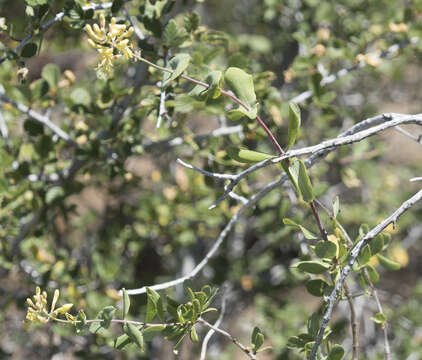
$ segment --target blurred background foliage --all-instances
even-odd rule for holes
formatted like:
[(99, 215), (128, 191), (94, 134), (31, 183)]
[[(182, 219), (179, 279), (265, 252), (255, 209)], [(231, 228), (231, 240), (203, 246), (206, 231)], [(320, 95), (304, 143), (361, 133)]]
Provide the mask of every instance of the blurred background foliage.
[[(207, 208), (223, 193), (223, 184), (176, 165), (177, 157), (210, 171), (236, 173), (242, 166), (229, 158), (225, 150), (234, 144), (273, 154), (264, 132), (252, 121), (227, 119), (225, 110), (232, 105), (227, 99), (198, 101), (187, 94), (193, 86), (180, 78), (168, 89), (164, 122), (157, 130), (161, 73), (141, 63), (122, 63), (116, 67), (114, 79), (98, 80), (94, 69), (97, 58), (81, 28), (89, 20), (69, 14), (46, 31), (34, 31), (31, 42), (37, 45), (36, 54), (10, 53), (26, 35), (64, 9), (71, 8), (73, 2), (33, 0), (22, 1), (0, 0), (0, 17), (5, 17), (7, 28), (0, 33), (0, 54), (9, 58), (0, 65), (0, 83), (8, 97), (49, 117), (77, 142), (77, 149), (9, 104), (3, 103), (0, 114), (9, 134), (0, 138), (0, 359), (172, 359), (171, 344), (161, 339), (154, 340), (142, 356), (134, 347), (120, 353), (110, 346), (114, 334), (77, 336), (72, 329), (57, 325), (25, 331), (22, 326), (25, 300), (38, 285), (51, 291), (59, 287), (64, 298), (93, 317), (102, 307), (119, 302), (118, 290), (136, 288), (182, 276), (201, 260), (240, 204), (229, 198), (211, 211)], [(422, 41), (409, 44), (410, 39), (421, 36), (422, 1), (237, 0), (173, 1), (131, 0), (123, 4), (146, 38), (137, 42), (145, 57), (164, 66), (167, 53), (189, 52), (193, 59), (187, 73), (203, 81), (210, 68), (223, 71), (233, 65), (253, 74), (261, 115), (282, 145), (287, 144), (287, 102), (304, 91), (312, 90), (314, 95), (302, 103), (302, 128), (297, 147), (316, 144), (375, 114), (389, 112), (420, 113)], [(307, 277), (289, 266), (308, 255), (302, 234), (282, 224), (282, 218), (289, 217), (317, 233), (310, 210), (297, 200), (291, 187), (287, 186), (273, 191), (243, 216), (225, 241), (220, 252), (194, 281), (199, 285), (231, 283), (228, 310), (221, 327), (247, 343), (254, 325), (260, 326), (273, 350), (261, 356), (265, 359), (300, 359), (300, 354), (287, 348), (287, 339), (305, 327), (307, 316), (319, 306), (320, 299), (307, 294), (303, 284)], [(362, 222), (374, 226), (417, 190), (421, 184), (407, 179), (422, 175), (422, 146), (393, 130), (352, 146), (341, 148), (313, 167), (310, 172), (318, 199), (329, 207), (336, 194), (340, 197), (342, 223), (355, 238)], [(383, 272), (378, 287), (389, 319), (392, 351), (400, 359), (422, 359), (422, 293), (420, 247), (422, 211), (419, 205), (404, 215), (396, 229), (390, 228), (393, 244), (390, 255), (404, 266), (397, 273)], [(369, 319), (376, 311), (373, 299), (363, 294), (357, 298), (362, 319), (361, 359), (383, 359), (382, 332)], [(238, 194), (248, 197), (280, 174), (278, 167), (270, 167), (254, 174), (235, 188)], [(211, 359), (238, 359), (244, 355), (224, 339), (214, 336), (209, 353)], [(340, 305), (333, 321), (335, 339), (351, 349), (347, 310)], [(371, 54), (363, 59), (368, 65), (324, 86), (319, 85), (322, 76), (355, 66), (362, 54)], [(145, 295), (132, 298), (132, 318), (142, 320), (145, 312)], [(198, 359), (199, 347), (187, 341), (178, 357), (182, 359)], [(169, 43), (162, 32), (171, 18), (178, 24), (178, 38)], [(207, 136), (214, 128), (241, 125), (241, 130), (226, 136)], [(395, 44), (403, 45), (392, 57), (378, 60), (373, 56)], [(180, 299), (183, 292), (178, 288), (165, 291)], [(25, 79), (17, 74), (21, 68), (29, 69)], [(121, 9), (113, 15), (125, 19)], [(322, 221), (328, 224), (328, 217), (322, 214)]]

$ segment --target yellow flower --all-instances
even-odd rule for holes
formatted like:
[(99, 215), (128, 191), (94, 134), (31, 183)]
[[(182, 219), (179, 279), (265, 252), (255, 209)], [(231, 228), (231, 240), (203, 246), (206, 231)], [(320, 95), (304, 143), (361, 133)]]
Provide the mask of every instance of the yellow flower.
[(127, 60), (134, 58), (135, 54), (133, 50), (133, 46), (129, 39), (135, 30), (131, 27), (128, 28), (125, 24), (118, 24), (116, 18), (112, 17), (107, 30), (104, 14), (100, 14), (100, 24), (86, 25), (85, 30), (89, 37), (88, 44), (99, 52), (100, 58), (100, 62), (96, 68), (97, 74), (100, 78), (107, 78), (112, 76), (113, 72), (113, 61), (123, 55)]

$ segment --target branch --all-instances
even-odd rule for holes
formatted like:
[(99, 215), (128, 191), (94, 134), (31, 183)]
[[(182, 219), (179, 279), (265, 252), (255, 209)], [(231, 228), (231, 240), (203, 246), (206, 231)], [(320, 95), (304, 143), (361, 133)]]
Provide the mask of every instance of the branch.
[(5, 94), (3, 86), (0, 83), (0, 101), (4, 103), (8, 103), (21, 112), (27, 115), (37, 121), (46, 126), (62, 139), (71, 145), (76, 146), (76, 143), (71, 139), (69, 135), (56, 125), (46, 116), (40, 114), (31, 109), (25, 105), (16, 102), (10, 98)]
[(198, 318), (197, 322), (202, 323), (202, 324), (219, 333), (227, 338), (231, 341), (238, 347), (251, 359), (256, 359), (256, 355), (249, 349), (242, 344), (235, 338), (232, 335), (225, 331), (220, 329), (217, 327), (208, 323), (207, 321), (202, 318)]
[(411, 115), (399, 114), (383, 114), (365, 120), (357, 124), (334, 139), (326, 140), (319, 144), (294, 150), (290, 150), (281, 156), (264, 160), (253, 165), (236, 175), (207, 172), (203, 170), (179, 161), (180, 164), (205, 175), (220, 179), (227, 179), (231, 180), (224, 193), (209, 209), (216, 207), (223, 199), (227, 197), (240, 180), (259, 169), (282, 161), (291, 158), (311, 154), (325, 157), (326, 151), (332, 151), (338, 147), (345, 145), (354, 143), (375, 135), (380, 132), (392, 127), (403, 124), (416, 124), (422, 126), (422, 114)]
[(399, 217), (422, 198), (422, 189), (412, 197), (406, 201), (390, 216), (367, 233), (362, 240), (361, 239), (351, 251), (349, 260), (347, 264), (343, 269), (337, 282), (336, 283), (334, 288), (329, 297), (327, 309), (323, 317), (321, 326), (317, 336), (312, 350), (307, 360), (314, 360), (319, 347), (322, 341), (325, 330), (330, 320), (336, 298), (340, 290), (343, 286), (344, 282), (363, 247), (370, 242), (370, 240), (380, 233), (391, 223), (395, 226)]

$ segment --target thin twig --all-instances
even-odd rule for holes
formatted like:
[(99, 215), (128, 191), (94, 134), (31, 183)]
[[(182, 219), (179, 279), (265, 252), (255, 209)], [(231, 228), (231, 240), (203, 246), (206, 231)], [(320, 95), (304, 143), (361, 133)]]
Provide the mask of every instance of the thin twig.
[(16, 102), (10, 98), (2, 91), (4, 87), (0, 86), (0, 101), (4, 103), (8, 103), (21, 112), (27, 115), (37, 121), (46, 126), (62, 139), (71, 145), (76, 146), (76, 143), (72, 140), (68, 134), (59, 127), (52, 122), (48, 117), (40, 114), (31, 109), (25, 105)]
[[(222, 300), (221, 305), (220, 314), (218, 318), (214, 324), (214, 327), (218, 328), (220, 325), (222, 321), (225, 314), (226, 309), (227, 295), (228, 295), (227, 290), (229, 289), (225, 289), (222, 296)], [(207, 333), (203, 340), (201, 349), (200, 360), (204, 360), (206, 359), (206, 355), (208, 343), (215, 332), (215, 330), (214, 329), (210, 329)]]
[(394, 129), (406, 136), (410, 138), (419, 144), (422, 145), (422, 134), (418, 135), (419, 136), (414, 135), (400, 127), (401, 126), (398, 126)]
[(328, 236), (327, 232), (323, 226), (318, 212), (315, 206), (315, 202), (313, 201), (312, 200), (309, 204), (311, 208), (319, 229), (321, 235), (323, 240), (328, 241)]
[[(326, 140), (316, 145), (293, 150), (290, 150), (281, 156), (267, 159), (257, 163), (244, 170), (236, 175), (206, 172), (191, 165), (187, 166), (191, 169), (200, 172), (205, 175), (217, 178), (231, 179), (231, 182), (227, 185), (226, 190), (223, 194), (210, 208), (211, 209), (217, 206), (220, 202), (224, 200), (237, 184), (241, 180), (250, 174), (264, 167), (287, 160), (291, 158), (311, 154), (320, 154), (317, 156), (325, 156), (325, 151), (332, 151), (338, 147), (345, 145), (354, 143), (375, 135), (378, 133), (401, 124), (416, 124), (422, 126), (422, 114), (411, 115), (399, 114), (383, 114), (363, 121), (352, 127), (353, 133), (346, 132), (341, 134), (337, 137), (332, 139)], [(373, 124), (374, 126), (366, 128)]]
[(323, 317), (321, 325), (312, 350), (307, 360), (314, 360), (323, 338), (324, 332), (330, 320), (335, 301), (339, 292), (343, 285), (345, 280), (363, 247), (367, 244), (390, 224), (395, 225), (399, 217), (422, 198), (422, 189), (412, 197), (406, 201), (391, 215), (367, 233), (362, 240), (360, 240), (352, 250), (347, 265), (342, 270), (339, 278), (335, 285), (335, 286), (329, 297), (327, 308)]
[(356, 313), (351, 292), (346, 282), (344, 282), (343, 289), (344, 287), (346, 297), (349, 305), (350, 311), (350, 319), (352, 334), (352, 339), (353, 343), (352, 348), (352, 360), (358, 360), (358, 350), (359, 346), (358, 335), (358, 324), (356, 316)]
[[(364, 269), (365, 280), (366, 280), (369, 285), (371, 289), (372, 295), (374, 297), (378, 310), (379, 313), (384, 314), (383, 308), (381, 303), (376, 289), (374, 285), (370, 279), (367, 269)], [(388, 322), (386, 321), (383, 325), (384, 342), (384, 346), (385, 360), (390, 360), (391, 356), (389, 341), (388, 336)]]
[(220, 329), (216, 326), (212, 325), (202, 318), (198, 318), (198, 322), (201, 323), (206, 326), (218, 333), (224, 336), (234, 343), (237, 347), (241, 349), (250, 359), (256, 359), (256, 355), (252, 352), (253, 351), (242, 344), (235, 338), (232, 335), (225, 331)]

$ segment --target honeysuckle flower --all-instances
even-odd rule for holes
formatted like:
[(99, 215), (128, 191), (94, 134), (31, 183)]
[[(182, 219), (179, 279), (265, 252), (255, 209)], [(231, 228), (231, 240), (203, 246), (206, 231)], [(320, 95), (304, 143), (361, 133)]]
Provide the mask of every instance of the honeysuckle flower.
[(41, 292), (41, 289), (37, 286), (35, 295), (31, 298), (27, 298), (26, 302), (28, 306), (26, 318), (26, 322), (24, 322), (24, 326), (26, 326), (30, 323), (47, 323), (51, 319), (55, 319), (59, 315), (64, 315), (67, 320), (73, 321), (74, 317), (70, 314), (68, 312), (73, 305), (74, 304), (66, 304), (56, 309), (55, 308), (57, 302), (60, 294), (58, 289), (55, 290), (49, 312), (47, 309), (47, 294), (45, 291)]
[(128, 27), (124, 24), (117, 24), (116, 18), (112, 17), (107, 29), (104, 14), (100, 14), (100, 24), (86, 25), (85, 30), (89, 36), (88, 43), (97, 50), (100, 56), (100, 61), (96, 68), (97, 74), (100, 78), (107, 78), (112, 76), (113, 72), (113, 61), (123, 55), (127, 60), (134, 58), (136, 54), (133, 50), (133, 46), (129, 39), (134, 31), (133, 27)]

